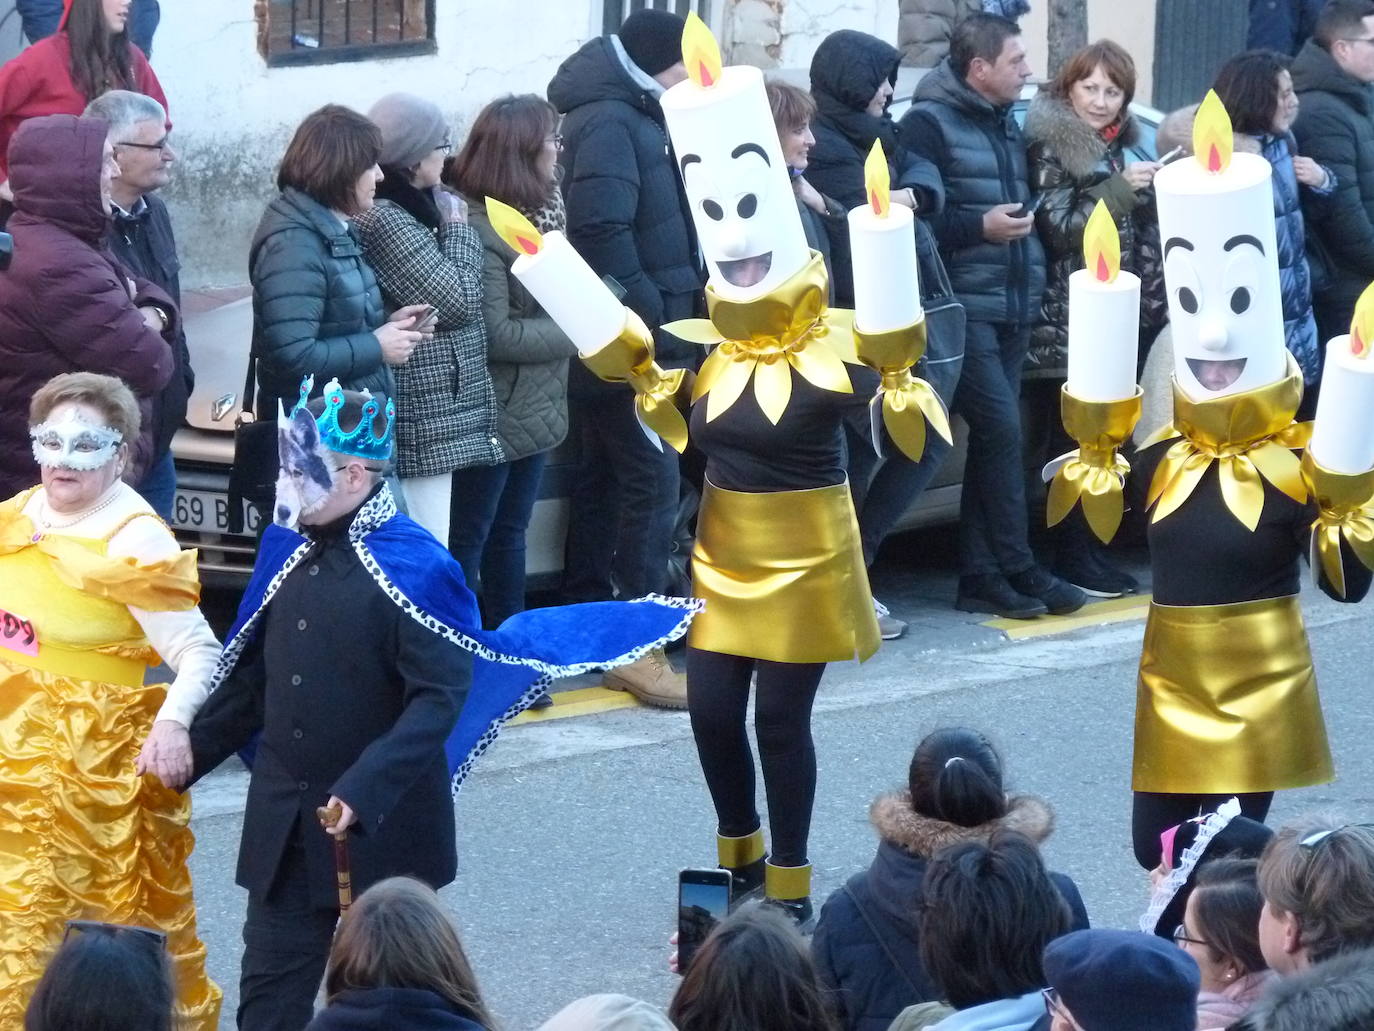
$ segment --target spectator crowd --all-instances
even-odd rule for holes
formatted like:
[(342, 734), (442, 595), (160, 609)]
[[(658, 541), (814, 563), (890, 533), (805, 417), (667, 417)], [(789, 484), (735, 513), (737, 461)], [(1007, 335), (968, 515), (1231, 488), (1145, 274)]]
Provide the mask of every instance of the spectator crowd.
[[(573, 602), (681, 593), (670, 558), (702, 487), (703, 457), (655, 446), (637, 426), (628, 385), (600, 381), (515, 275), (489, 201), (510, 205), (542, 232), (560, 231), (650, 328), (664, 368), (695, 368), (702, 350), (661, 326), (705, 314), (705, 271), (659, 98), (685, 77), (679, 16), (642, 8), (615, 33), (589, 40), (562, 64), (543, 95), (494, 98), (459, 139), (432, 97), (393, 92), (362, 112), (331, 103), (295, 128), (247, 257), (254, 318), (250, 372), (263, 419), (337, 383), (395, 400), (397, 452), (386, 475), (412, 518), (447, 546), (480, 598), (482, 623), (495, 628), (525, 608), (525, 539), (549, 454), (571, 434), (578, 443), (562, 593)], [(1095, 929), (1070, 871), (1049, 871), (1039, 851), (1055, 825), (1049, 801), (1008, 791), (1003, 759), (980, 731), (947, 727), (918, 742), (904, 789), (874, 799), (875, 857), (825, 901), (813, 928), (777, 907), (744, 902), (695, 951), (667, 1011), (617, 994), (578, 999), (543, 1025), (546, 1030), (672, 1028), (682, 1031), (1193, 1031), (1330, 1031), (1374, 1027), (1374, 828), (1315, 816), (1271, 831), (1224, 806), (1165, 834), (1137, 930)], [(833, 305), (853, 306), (846, 211), (864, 201), (864, 161), (876, 140), (888, 160), (893, 202), (912, 210), (929, 344), (923, 375), (967, 426), (956, 607), (1028, 620), (1139, 589), (1080, 520), (1046, 527), (1042, 467), (1074, 446), (1059, 424), (1059, 394), (1067, 374), (1068, 278), (1083, 265), (1083, 228), (1105, 200), (1121, 240), (1121, 265), (1142, 279), (1140, 366), (1172, 366), (1154, 174), (1190, 149), (1193, 106), (1167, 115), (1153, 141), (1134, 104), (1138, 76), (1128, 47), (1103, 39), (1073, 54), (1021, 105), (1033, 70), (1017, 23), (1026, 3), (902, 0), (906, 54), (929, 66), (900, 120), (890, 113), (904, 52), (872, 35), (841, 29), (823, 40), (810, 66), (810, 90), (770, 81), (768, 98), (809, 244), (825, 258)], [(176, 236), (161, 191), (175, 173), (171, 103), (148, 60), (159, 5), (132, 0), (21, 4), (32, 46), (0, 70), (0, 198), (14, 253), (0, 291), (0, 499), (33, 487), (33, 426), (82, 405), (124, 433), (110, 481), (73, 482), (69, 505), (51, 504), (44, 527), (67, 527), (103, 508), (117, 478), (169, 521), (177, 484), (171, 446), (195, 382), (183, 324)], [(1356, 299), (1374, 277), (1374, 0), (1287, 4), (1283, 32), (1216, 68), (1214, 87), (1232, 117), (1236, 148), (1261, 154), (1271, 166), (1285, 339), (1305, 382), (1304, 414), (1316, 409), (1326, 340), (1348, 328)], [(328, 960), (316, 1029), (495, 1029), (472, 965), (433, 889), (413, 879), (387, 878), (367, 887), (342, 920)], [(173, 942), (164, 930), (73, 921), (27, 1005), (27, 1031), (173, 1027)], [(845, 421), (846, 462), (866, 564), (950, 453), (933, 435), (920, 462), (871, 445), (867, 411)], [(122, 604), (188, 683), (212, 658), (204, 624)], [(655, 706), (686, 707), (686, 681), (660, 649), (608, 674), (607, 683)], [(168, 783), (187, 779), (171, 757), (195, 712), (162, 709), (140, 763)], [(50, 390), (54, 377), (91, 373), (124, 381), (121, 394), (89, 381), (75, 393)], [(874, 599), (884, 640), (907, 629)]]

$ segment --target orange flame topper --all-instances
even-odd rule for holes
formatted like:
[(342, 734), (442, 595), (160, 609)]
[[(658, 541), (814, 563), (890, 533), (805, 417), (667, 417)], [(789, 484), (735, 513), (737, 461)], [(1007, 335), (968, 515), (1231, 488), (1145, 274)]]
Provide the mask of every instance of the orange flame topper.
[(696, 13), (692, 12), (687, 17), (682, 39), (683, 61), (689, 77), (699, 87), (710, 88), (720, 80), (722, 66), (722, 59), (716, 39), (707, 26)]
[(1374, 284), (1370, 284), (1361, 294), (1355, 307), (1350, 330), (1350, 349), (1353, 356), (1362, 359), (1369, 359), (1371, 354), (1371, 345), (1374, 345)]
[(526, 217), (514, 208), (494, 198), (487, 197), (485, 202), (490, 223), (499, 236), (513, 249), (522, 255), (535, 255), (543, 249), (543, 236)]
[(1118, 230), (1105, 202), (1099, 199), (1084, 228), (1083, 243), (1086, 266), (1096, 281), (1103, 283), (1115, 283), (1120, 270), (1121, 249)]
[(864, 164), (864, 181), (869, 204), (873, 212), (880, 218), (887, 218), (890, 208), (890, 174), (886, 158), (880, 142), (876, 138)]
[(1231, 161), (1234, 143), (1232, 123), (1224, 105), (1214, 90), (1209, 90), (1199, 107), (1193, 125), (1193, 147), (1195, 158), (1209, 173), (1218, 174), (1226, 171)]

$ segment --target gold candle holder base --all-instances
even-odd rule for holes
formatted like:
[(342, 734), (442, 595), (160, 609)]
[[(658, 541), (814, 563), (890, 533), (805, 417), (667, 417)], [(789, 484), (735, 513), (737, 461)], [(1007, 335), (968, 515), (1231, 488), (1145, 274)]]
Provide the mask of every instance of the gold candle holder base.
[(867, 333), (855, 328), (854, 335), (858, 360), (881, 374), (882, 378), (878, 395), (881, 399), (884, 426), (900, 450), (913, 462), (920, 461), (925, 451), (927, 421), (946, 442), (952, 443), (952, 433), (945, 405), (928, 382), (912, 374), (911, 369), (925, 353), (927, 342), (925, 320), (910, 325), (880, 333)]
[(692, 381), (688, 369), (664, 370), (655, 361), (652, 335), (638, 315), (627, 307), (625, 325), (617, 337), (598, 351), (582, 358), (583, 364), (603, 381), (628, 383), (635, 390), (635, 404), (640, 420), (680, 454), (685, 450), (688, 440), (688, 427), (682, 412), (690, 403)]
[(1302, 477), (1318, 506), (1318, 517), (1313, 524), (1313, 566), (1315, 575), (1317, 563), (1339, 595), (1345, 597), (1346, 587), (1340, 547), (1342, 540), (1346, 541), (1355, 555), (1366, 568), (1374, 570), (1374, 470), (1353, 474), (1339, 473), (1321, 466), (1309, 451), (1304, 451), (1301, 462)]
[(1080, 446), (1050, 464), (1058, 466), (1050, 480), (1047, 505), (1047, 525), (1057, 525), (1080, 503), (1091, 530), (1104, 543), (1110, 542), (1121, 522), (1124, 508), (1124, 479), (1130, 471), (1129, 463), (1119, 455), (1119, 449), (1135, 427), (1141, 415), (1143, 392), (1138, 386), (1132, 398), (1095, 403), (1071, 396), (1066, 385), (1061, 390), (1061, 413), (1066, 431)]

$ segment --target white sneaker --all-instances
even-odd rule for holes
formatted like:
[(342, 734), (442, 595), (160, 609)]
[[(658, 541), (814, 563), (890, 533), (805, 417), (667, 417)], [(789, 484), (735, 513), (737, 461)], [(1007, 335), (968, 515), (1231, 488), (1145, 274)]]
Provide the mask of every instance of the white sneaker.
[(892, 616), (888, 607), (874, 597), (873, 602), (882, 641), (900, 639), (907, 631), (908, 623)]

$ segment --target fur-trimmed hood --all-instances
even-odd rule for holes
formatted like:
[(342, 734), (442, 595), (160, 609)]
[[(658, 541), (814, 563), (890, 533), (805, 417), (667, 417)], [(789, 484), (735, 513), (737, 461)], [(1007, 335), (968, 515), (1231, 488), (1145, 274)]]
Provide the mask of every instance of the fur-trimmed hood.
[[(1068, 174), (1076, 179), (1086, 178), (1093, 172), (1106, 154), (1108, 145), (1099, 132), (1078, 117), (1067, 102), (1044, 91), (1037, 93), (1030, 103), (1025, 126), (1026, 137), (1030, 144), (1044, 147), (1056, 156)], [(1138, 143), (1140, 135), (1136, 118), (1127, 109), (1117, 141), (1123, 149), (1129, 149)]]
[(917, 814), (912, 807), (910, 792), (904, 790), (881, 796), (874, 801), (870, 809), (870, 821), (884, 840), (913, 855), (928, 858), (948, 846), (969, 841), (986, 842), (997, 830), (1013, 830), (1025, 835), (1038, 844), (1046, 840), (1054, 830), (1054, 812), (1046, 801), (1035, 795), (1019, 794), (1008, 796), (1008, 812), (1002, 818), (972, 827), (965, 827)]

